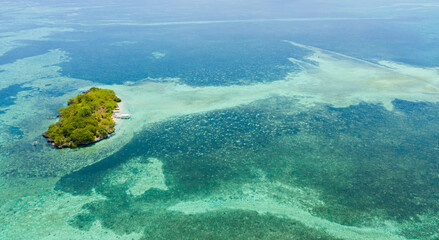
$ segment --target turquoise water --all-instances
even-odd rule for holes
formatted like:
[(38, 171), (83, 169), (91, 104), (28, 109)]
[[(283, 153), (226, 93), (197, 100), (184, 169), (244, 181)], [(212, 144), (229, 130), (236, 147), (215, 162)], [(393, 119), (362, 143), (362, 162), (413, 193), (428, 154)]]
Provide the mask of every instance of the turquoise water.
[[(431, 0), (423, 3), (382, 1), (355, 3), (344, 1), (251, 1), (185, 2), (95, 1), (84, 3), (68, 1), (19, 2), (0, 2), (0, 191), (0, 239), (439, 239), (439, 46), (437, 26), (439, 5)], [(123, 99), (121, 110), (132, 115), (134, 119), (117, 122), (115, 135), (88, 148), (53, 150), (40, 134), (57, 119), (49, 119), (69, 98), (92, 86), (111, 88)]]

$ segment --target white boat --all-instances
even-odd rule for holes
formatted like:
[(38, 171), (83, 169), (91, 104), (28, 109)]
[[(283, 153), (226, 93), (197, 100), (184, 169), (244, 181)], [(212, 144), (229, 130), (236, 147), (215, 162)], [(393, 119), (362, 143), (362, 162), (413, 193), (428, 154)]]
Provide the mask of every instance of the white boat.
[(131, 118), (130, 114), (119, 114), (121, 115), (117, 115), (116, 118), (121, 119), (130, 119)]

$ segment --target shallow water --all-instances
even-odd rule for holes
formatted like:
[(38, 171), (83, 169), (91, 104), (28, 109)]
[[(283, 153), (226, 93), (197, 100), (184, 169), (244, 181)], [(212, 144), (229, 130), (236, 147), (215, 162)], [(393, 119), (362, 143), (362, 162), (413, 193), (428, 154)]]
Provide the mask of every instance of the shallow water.
[[(66, 1), (41, 3), (1, 2), (0, 36), (0, 239), (388, 239), (437, 239), (439, 235), (439, 93), (437, 11), (437, 3), (385, 2), (350, 3), (341, 1), (249, 2), (223, 1), (206, 4), (169, 2), (142, 3), (135, 1), (113, 3), (96, 1), (85, 4)], [(118, 122), (115, 133), (110, 138), (85, 148), (55, 150), (40, 136), (55, 119), (49, 119), (69, 98), (92, 86), (112, 88), (123, 101), (123, 111), (131, 114), (133, 119)]]

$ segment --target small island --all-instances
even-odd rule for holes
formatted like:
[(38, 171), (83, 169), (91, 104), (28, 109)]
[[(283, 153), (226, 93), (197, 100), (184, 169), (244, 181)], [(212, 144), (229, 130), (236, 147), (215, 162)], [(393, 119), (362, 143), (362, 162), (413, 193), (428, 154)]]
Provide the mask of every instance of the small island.
[(50, 125), (47, 131), (43, 135), (52, 146), (59, 148), (85, 146), (107, 138), (114, 130), (115, 123), (113, 119), (113, 110), (117, 109), (118, 104), (122, 100), (117, 97), (113, 90), (96, 88), (92, 87), (91, 89), (68, 100), (68, 108), (59, 108), (58, 113), (59, 120), (57, 123)]

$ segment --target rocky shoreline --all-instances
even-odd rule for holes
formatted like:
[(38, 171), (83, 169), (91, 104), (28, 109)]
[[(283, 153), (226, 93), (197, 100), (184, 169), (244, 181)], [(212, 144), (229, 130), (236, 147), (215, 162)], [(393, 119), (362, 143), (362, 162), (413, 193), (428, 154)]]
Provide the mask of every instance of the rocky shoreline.
[[(45, 131), (42, 135), (52, 147), (60, 149), (65, 148), (70, 148), (72, 147), (71, 144), (67, 144), (67, 143), (61, 145), (57, 145), (54, 140), (48, 136), (46, 132)], [(109, 135), (101, 137), (95, 137), (95, 139), (91, 142), (84, 143), (77, 145), (83, 147), (96, 143), (109, 137), (110, 135), (111, 134), (115, 132), (115, 130), (113, 130), (108, 132)]]

